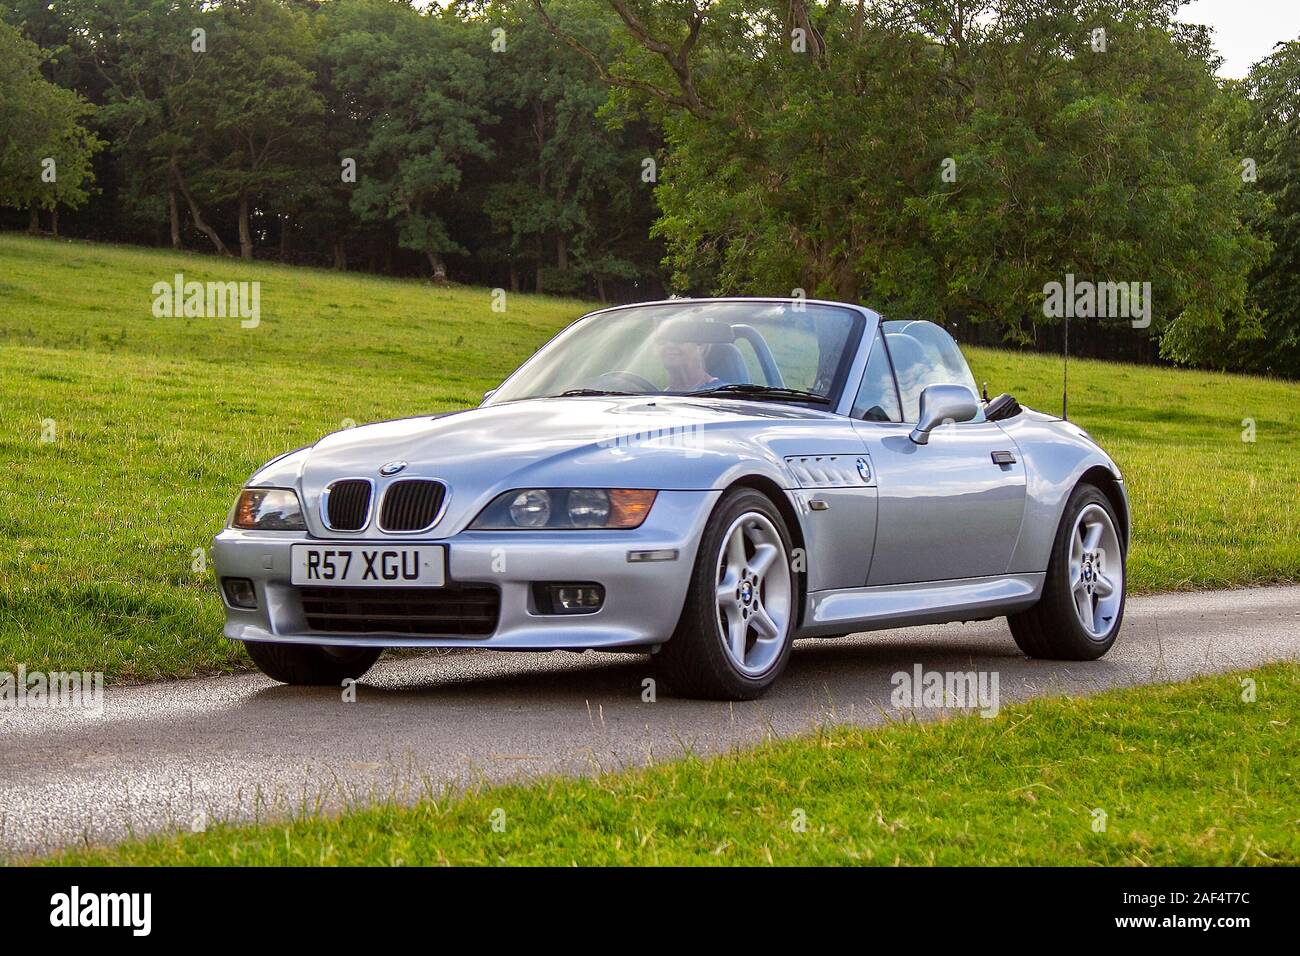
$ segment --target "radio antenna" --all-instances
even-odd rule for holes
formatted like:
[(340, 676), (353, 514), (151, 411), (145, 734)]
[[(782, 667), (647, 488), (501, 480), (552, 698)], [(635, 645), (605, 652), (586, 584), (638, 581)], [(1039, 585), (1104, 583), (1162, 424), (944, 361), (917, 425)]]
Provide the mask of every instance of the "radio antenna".
[(1064, 309), (1064, 340), (1063, 363), (1062, 419), (1068, 422), (1068, 367), (1069, 345), (1069, 309)]

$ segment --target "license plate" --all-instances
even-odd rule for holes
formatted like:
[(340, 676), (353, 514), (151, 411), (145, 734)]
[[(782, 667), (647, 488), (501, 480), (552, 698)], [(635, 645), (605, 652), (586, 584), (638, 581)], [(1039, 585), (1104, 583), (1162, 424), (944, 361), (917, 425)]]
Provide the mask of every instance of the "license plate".
[(445, 549), (440, 546), (333, 545), (293, 545), (291, 551), (291, 582), (295, 585), (379, 587), (439, 587), (445, 585)]

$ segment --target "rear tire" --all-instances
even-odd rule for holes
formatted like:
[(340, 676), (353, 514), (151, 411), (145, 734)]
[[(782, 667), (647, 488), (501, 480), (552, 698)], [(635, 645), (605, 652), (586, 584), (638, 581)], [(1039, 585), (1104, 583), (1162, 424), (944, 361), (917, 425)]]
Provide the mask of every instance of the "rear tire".
[(1096, 660), (1105, 654), (1114, 643), (1122, 623), (1125, 600), (1126, 558), (1118, 530), (1120, 525), (1108, 498), (1092, 484), (1079, 484), (1069, 498), (1052, 548), (1041, 598), (1031, 609), (1007, 617), (1016, 644), (1028, 657), (1058, 660)]
[(653, 659), (669, 688), (682, 697), (720, 700), (751, 700), (766, 692), (788, 663), (797, 614), (799, 586), (790, 562), (791, 538), (781, 513), (767, 496), (749, 487), (727, 491), (713, 511), (700, 542), (685, 604), (674, 634)]
[(325, 647), (316, 645), (258, 642), (246, 642), (245, 648), (257, 667), (268, 677), (285, 684), (307, 686), (340, 686), (344, 680), (361, 678), (381, 656), (382, 648)]

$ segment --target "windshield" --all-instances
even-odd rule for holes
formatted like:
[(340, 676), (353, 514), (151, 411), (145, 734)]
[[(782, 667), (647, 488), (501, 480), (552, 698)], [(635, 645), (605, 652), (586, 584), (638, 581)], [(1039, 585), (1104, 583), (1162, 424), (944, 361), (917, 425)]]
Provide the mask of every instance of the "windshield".
[(603, 312), (580, 321), (545, 346), (493, 395), (489, 404), (574, 393), (689, 394), (717, 388), (737, 397), (799, 401), (798, 394), (778, 394), (767, 389), (793, 389), (832, 401), (838, 394), (855, 350), (863, 322), (860, 314), (847, 308), (785, 302), (694, 302), (682, 301)]

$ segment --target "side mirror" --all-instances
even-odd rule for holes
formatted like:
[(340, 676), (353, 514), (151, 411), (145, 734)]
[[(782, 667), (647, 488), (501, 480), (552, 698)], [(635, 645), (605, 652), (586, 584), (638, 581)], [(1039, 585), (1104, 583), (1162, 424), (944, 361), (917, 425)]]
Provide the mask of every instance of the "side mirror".
[(482, 400), (484, 402), (488, 401), (495, 394), (498, 389), (494, 388), (488, 390), (483, 393)]
[(924, 388), (920, 395), (918, 423), (909, 436), (914, 443), (923, 445), (928, 443), (930, 432), (945, 422), (969, 422), (978, 415), (978, 403), (974, 392), (967, 386), (956, 384), (934, 384)]

